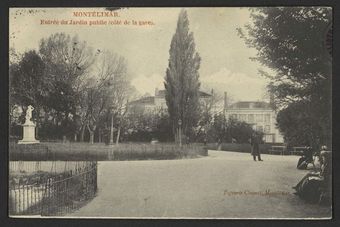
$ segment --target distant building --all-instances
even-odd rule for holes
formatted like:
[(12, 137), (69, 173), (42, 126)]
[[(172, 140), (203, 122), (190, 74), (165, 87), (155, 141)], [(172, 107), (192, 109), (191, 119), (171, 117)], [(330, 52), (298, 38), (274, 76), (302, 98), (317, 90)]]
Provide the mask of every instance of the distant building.
[(237, 102), (231, 105), (226, 107), (225, 113), (227, 118), (233, 118), (247, 123), (252, 125), (253, 129), (260, 131), (264, 133), (264, 141), (268, 143), (284, 143), (283, 138), (276, 126), (276, 115), (275, 111), (271, 108), (269, 103), (260, 101), (249, 101), (247, 102), (243, 101), (241, 102)]
[[(138, 109), (142, 110), (146, 112), (163, 111), (167, 111), (167, 106), (165, 96), (165, 90), (161, 90), (155, 89), (155, 96), (147, 96), (131, 102), (129, 104), (129, 108), (134, 109)], [(200, 99), (201, 102), (209, 101), (211, 99), (212, 95), (202, 91), (199, 91)]]

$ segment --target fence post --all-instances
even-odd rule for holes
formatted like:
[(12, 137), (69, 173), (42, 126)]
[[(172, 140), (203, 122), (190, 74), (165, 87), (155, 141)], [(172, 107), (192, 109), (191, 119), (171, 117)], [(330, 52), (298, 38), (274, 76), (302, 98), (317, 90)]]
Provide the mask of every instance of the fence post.
[(64, 180), (64, 184), (63, 195), (63, 203), (65, 207), (66, 212), (69, 211), (67, 210), (68, 206), (66, 199), (66, 194), (67, 184), (68, 178), (68, 174), (65, 174), (66, 178), (66, 180)]
[(20, 214), (22, 204), (21, 203), (22, 198), (20, 197), (22, 197), (21, 194), (21, 187), (22, 185), (20, 183), (19, 181), (18, 193), (19, 191), (18, 195), (19, 193), (19, 210), (18, 210)]
[(98, 188), (97, 183), (97, 174), (98, 162), (95, 162), (95, 192), (97, 192), (97, 186)]

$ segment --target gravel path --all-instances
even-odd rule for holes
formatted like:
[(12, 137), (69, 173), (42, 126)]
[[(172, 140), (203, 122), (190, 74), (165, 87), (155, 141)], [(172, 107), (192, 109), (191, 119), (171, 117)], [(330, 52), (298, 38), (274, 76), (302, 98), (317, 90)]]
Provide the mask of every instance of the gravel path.
[(209, 151), (209, 156), (196, 159), (153, 161), (114, 161), (100, 162), (98, 169), (98, 195), (84, 207), (68, 216), (95, 217), (172, 217), (177, 218), (182, 217), (191, 218), (326, 218), (331, 216), (330, 208), (307, 204), (294, 195), (291, 187), (297, 183), (308, 171), (296, 170), (297, 156), (263, 155), (264, 162), (254, 162), (249, 154), (231, 152)]

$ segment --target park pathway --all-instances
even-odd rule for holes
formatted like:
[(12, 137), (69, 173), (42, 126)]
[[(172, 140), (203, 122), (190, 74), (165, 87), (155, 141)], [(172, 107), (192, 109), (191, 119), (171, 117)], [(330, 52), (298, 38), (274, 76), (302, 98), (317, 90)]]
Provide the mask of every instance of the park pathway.
[(320, 218), (331, 217), (330, 209), (316, 205), (307, 204), (294, 195), (292, 188), (307, 171), (296, 170), (297, 156), (263, 155), (264, 162), (254, 162), (249, 154), (232, 152), (209, 151), (209, 156), (195, 159), (144, 161), (106, 161), (99, 163), (98, 172), (98, 195), (85, 206), (69, 215), (73, 217), (157, 217), (162, 218), (171, 217), (178, 218), (182, 217), (195, 218)]

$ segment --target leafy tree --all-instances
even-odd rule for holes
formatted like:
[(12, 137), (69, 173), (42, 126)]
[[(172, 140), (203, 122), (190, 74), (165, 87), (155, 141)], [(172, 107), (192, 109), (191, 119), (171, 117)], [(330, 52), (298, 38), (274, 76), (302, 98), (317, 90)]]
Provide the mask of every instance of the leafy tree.
[[(195, 129), (196, 135), (196, 140), (201, 137), (205, 135), (215, 117), (215, 119), (219, 120), (219, 117), (225, 117), (219, 113), (216, 115), (214, 108), (222, 99), (223, 98), (212, 89), (211, 96), (209, 99), (206, 99), (200, 100), (200, 105), (199, 120)], [(222, 123), (224, 122), (219, 122)]]
[(254, 130), (250, 125), (245, 122), (239, 121), (236, 120), (231, 118), (231, 119), (228, 120), (227, 127), (227, 140), (230, 141), (234, 140), (238, 143), (248, 143), (250, 138), (254, 133), (258, 136), (262, 138), (263, 137), (263, 133)]
[(21, 54), (17, 53), (15, 49), (12, 47), (10, 48), (9, 49), (9, 64), (10, 66), (16, 64), (20, 62), (22, 58)]
[[(296, 140), (291, 141), (295, 135), (305, 135), (305, 130), (309, 130), (307, 134), (310, 136), (311, 146), (318, 147), (322, 143), (328, 143), (330, 146), (331, 132), (331, 76), (332, 62), (325, 46), (326, 36), (327, 29), (332, 21), (332, 13), (331, 8), (325, 7), (268, 7), (253, 9), (251, 15), (253, 23), (247, 25), (245, 30), (239, 30), (240, 36), (245, 40), (249, 47), (254, 47), (257, 51), (257, 55), (254, 59), (273, 70), (274, 75), (264, 71), (259, 71), (272, 80), (268, 86), (269, 91), (274, 97), (274, 102), (275, 106), (279, 111), (280, 118), (278, 125), (288, 142), (297, 142)], [(311, 127), (297, 127), (300, 124), (302, 115), (305, 121), (308, 121)], [(293, 110), (299, 110), (298, 116), (293, 117)], [(296, 127), (293, 131), (286, 129)], [(292, 121), (283, 120), (288, 118)]]
[(224, 115), (220, 113), (215, 115), (214, 115), (212, 124), (210, 124), (210, 126), (206, 131), (206, 136), (207, 141), (212, 142), (222, 141), (220, 142), (228, 141), (227, 128), (227, 120), (226, 120)]
[(33, 105), (34, 107), (41, 106), (43, 100), (44, 79), (44, 75), (45, 65), (40, 56), (34, 51), (29, 51), (23, 55), (22, 59), (19, 63), (10, 65), (10, 86), (12, 90), (11, 95), (11, 102), (20, 105), (24, 106)]
[[(289, 141), (289, 146), (298, 146), (305, 145), (307, 146), (312, 145), (319, 144), (323, 141), (327, 141), (328, 138), (321, 138), (319, 132), (325, 130), (319, 127), (323, 124), (315, 123), (311, 123), (312, 120), (309, 111), (314, 111), (310, 109), (310, 103), (305, 101), (306, 102), (301, 102), (303, 101), (291, 104), (286, 108), (280, 111), (277, 116), (277, 121), (280, 126), (280, 130), (283, 134), (286, 141)], [(323, 119), (319, 119), (320, 122), (325, 120)], [(294, 124), (291, 123), (294, 122)]]
[[(254, 130), (250, 125), (245, 122), (239, 121), (233, 118), (225, 119), (223, 112), (218, 114), (214, 115), (212, 123), (207, 128), (206, 134), (206, 138), (207, 142), (216, 142), (218, 141), (230, 143), (230, 142), (243, 143), (248, 143), (250, 138), (253, 134), (257, 134), (259, 137), (263, 137), (263, 133)], [(203, 140), (202, 136), (198, 139)]]
[[(39, 55), (34, 51), (28, 51), (23, 55), (22, 59), (17, 61), (17, 63), (12, 63), (9, 70), (10, 80), (10, 105), (11, 113), (15, 110), (17, 106), (20, 106), (22, 111), (22, 116), (24, 115), (24, 111), (26, 111), (27, 106), (31, 104), (35, 108), (33, 117), (38, 125), (40, 124), (40, 111), (44, 104), (44, 100), (47, 98), (45, 86), (46, 82), (44, 79), (44, 74), (46, 66)], [(18, 119), (24, 120), (24, 118), (22, 117)], [(22, 122), (15, 122), (18, 123), (24, 123)], [(13, 117), (11, 117), (12, 122)], [(9, 115), (12, 116), (13, 114)]]
[(152, 138), (154, 138), (162, 142), (168, 142), (171, 135), (171, 125), (168, 114), (165, 111), (161, 110), (153, 112), (147, 112), (141, 109), (133, 107), (129, 109), (127, 116), (127, 122), (125, 129), (127, 132), (127, 138), (131, 141), (146, 142), (150, 142)]
[(103, 51), (94, 66), (93, 71), (94, 76), (87, 80), (88, 83), (86, 92), (85, 103), (83, 112), (86, 112), (86, 126), (90, 134), (90, 143), (94, 143), (94, 134), (97, 128), (100, 124), (100, 121), (109, 111), (117, 121), (117, 125), (118, 131), (116, 139), (116, 143), (118, 143), (121, 129), (125, 113), (127, 108), (126, 104), (128, 99), (130, 85), (127, 76), (127, 65), (126, 60), (122, 57), (107, 51)]
[(86, 42), (80, 41), (77, 36), (71, 37), (63, 33), (55, 33), (47, 38), (40, 40), (39, 51), (42, 59), (46, 66), (44, 74), (44, 79), (46, 82), (45, 87), (47, 90), (47, 98), (44, 103), (45, 111), (50, 113), (58, 124), (62, 123), (65, 125), (71, 124), (72, 118), (83, 117), (82, 113), (76, 112), (81, 108), (78, 108), (81, 104), (84, 93), (84, 85), (85, 79), (88, 75), (94, 60), (92, 49), (87, 46)]
[(114, 123), (118, 131), (116, 141), (119, 141), (120, 130), (123, 126), (127, 100), (133, 92), (127, 72), (127, 63), (123, 57), (104, 50), (97, 49), (96, 53), (76, 36), (72, 37), (63, 33), (56, 33), (40, 41), (39, 52), (29, 51), (22, 56), (18, 55), (13, 48), (10, 52), (10, 78), (11, 82), (10, 91), (12, 115), (15, 111), (15, 107), (19, 105), (23, 108), (31, 104), (35, 107), (34, 119), (41, 120), (40, 112), (41, 108), (44, 120), (40, 126), (44, 139), (60, 139), (63, 135), (73, 136), (76, 142), (80, 132), (80, 140), (84, 141), (84, 133), (88, 130), (91, 144), (94, 142), (94, 134), (98, 133), (99, 142), (101, 141), (102, 127), (106, 128), (112, 116), (115, 121)]
[(189, 33), (189, 22), (186, 10), (182, 10), (179, 15), (176, 31), (171, 41), (169, 63), (166, 73), (165, 82), (165, 97), (170, 117), (172, 123), (173, 133), (176, 134), (179, 120), (182, 120), (182, 130), (185, 135), (191, 135), (193, 128), (197, 124), (199, 117), (199, 87), (200, 89), (199, 75), (198, 71), (200, 66), (200, 58), (195, 49), (195, 45), (192, 31)]

